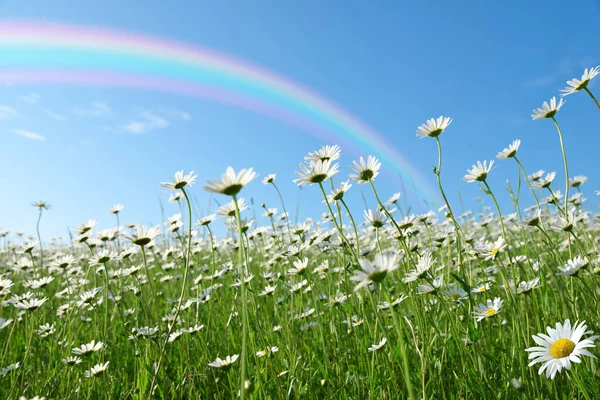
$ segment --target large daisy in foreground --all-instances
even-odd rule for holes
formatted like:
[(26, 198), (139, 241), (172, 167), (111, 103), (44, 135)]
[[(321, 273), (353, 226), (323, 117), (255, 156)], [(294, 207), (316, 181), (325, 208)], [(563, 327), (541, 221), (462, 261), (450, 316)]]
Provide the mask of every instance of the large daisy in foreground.
[(586, 349), (595, 347), (593, 341), (599, 337), (595, 335), (582, 340), (582, 336), (594, 333), (592, 331), (588, 331), (584, 321), (577, 323), (572, 327), (568, 318), (563, 324), (556, 322), (556, 329), (547, 326), (547, 331), (548, 335), (542, 333), (532, 336), (533, 339), (539, 346), (526, 349), (530, 353), (528, 358), (533, 360), (529, 363), (529, 367), (538, 363), (543, 363), (538, 372), (540, 375), (546, 370), (546, 377), (552, 379), (564, 368), (570, 370), (572, 362), (579, 363), (581, 362), (580, 356), (596, 357)]

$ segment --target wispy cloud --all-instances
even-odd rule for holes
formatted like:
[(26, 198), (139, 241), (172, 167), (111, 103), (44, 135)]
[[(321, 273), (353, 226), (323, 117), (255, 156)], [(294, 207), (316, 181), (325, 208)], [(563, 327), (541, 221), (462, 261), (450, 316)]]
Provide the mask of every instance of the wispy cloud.
[(165, 116), (169, 118), (182, 120), (184, 121), (188, 121), (192, 120), (192, 116), (187, 112), (179, 110), (169, 109), (165, 109), (161, 111)]
[(46, 137), (34, 132), (23, 130), (15, 130), (14, 133), (21, 136), (26, 138), (29, 139), (41, 141), (45, 141)]
[(58, 121), (64, 122), (67, 121), (67, 118), (63, 115), (59, 113), (53, 111), (42, 107), (40, 107), (40, 110), (47, 115), (54, 119)]
[(20, 97), (21, 101), (31, 104), (36, 104), (40, 101), (41, 97), (41, 95), (39, 93), (33, 92), (26, 95)]
[(137, 119), (129, 122), (122, 127), (127, 132), (133, 134), (143, 134), (152, 131), (166, 128), (171, 123), (167, 119), (156, 113), (145, 111), (140, 113)]
[(556, 78), (552, 75), (543, 75), (529, 80), (524, 83), (525, 88), (534, 88), (545, 87), (549, 86), (553, 84)]
[(13, 108), (9, 106), (0, 104), (0, 119), (7, 119), (18, 118), (20, 117), (20, 113)]
[(104, 117), (112, 114), (112, 110), (108, 104), (103, 102), (93, 102), (89, 107), (83, 108), (77, 108), (72, 111), (77, 115), (87, 117)]

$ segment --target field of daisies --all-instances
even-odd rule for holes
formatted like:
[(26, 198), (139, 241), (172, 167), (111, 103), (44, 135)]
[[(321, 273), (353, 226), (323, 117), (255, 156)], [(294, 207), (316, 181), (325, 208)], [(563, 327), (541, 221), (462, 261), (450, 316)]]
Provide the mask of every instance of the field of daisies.
[[(562, 97), (584, 91), (600, 111), (587, 83), (600, 73), (600, 66), (585, 71), (581, 79), (570, 80), (558, 101), (554, 97), (531, 115), (556, 133), (556, 147), (561, 145), (566, 181), (556, 181), (554, 172), (528, 171), (519, 158), (519, 139), (497, 154), (497, 162), (512, 163), (520, 170), (518, 190), (508, 186), (515, 207), (502, 211), (495, 196), (496, 189), (487, 183), (495, 161), (476, 162), (463, 180), (480, 186), (493, 213), (456, 215), (444, 192), (442, 169), (442, 138), (453, 120), (442, 116), (418, 127), (416, 136), (436, 143), (439, 162), (433, 170), (445, 206), (419, 215), (406, 214), (399, 203), (401, 193), (381, 200), (376, 181), (382, 165), (373, 155), (356, 161), (344, 172), (337, 161), (342, 151), (338, 146), (326, 146), (305, 156), (294, 183), (322, 193), (324, 217), (292, 225), (281, 194), (279, 204), (262, 205), (267, 226), (258, 226), (247, 215), (244, 186), (263, 183), (265, 190), (279, 191), (275, 174), (259, 177), (252, 168), (235, 171), (229, 167), (221, 178), (205, 182), (204, 189), (229, 200), (212, 215), (193, 214), (188, 191), (199, 179), (193, 172), (179, 171), (161, 185), (182, 209), (162, 227), (120, 223), (126, 208), (118, 203), (108, 211), (114, 215), (114, 228), (96, 231), (94, 219), (77, 226), (74, 238), (66, 246), (39, 236), (39, 228), (52, 205), (37, 201), (38, 224), (33, 236), (5, 231), (0, 233), (0, 399), (296, 399), (462, 399), (467, 398), (600, 399), (600, 368), (595, 344), (600, 330), (600, 310), (598, 306), (600, 218), (586, 209), (580, 188), (588, 179), (584, 176), (569, 177), (559, 112), (567, 108)], [(353, 214), (346, 204), (354, 185), (365, 185), (379, 206)], [(530, 191), (535, 204), (520, 204), (520, 191)], [(225, 222), (227, 234), (214, 235), (215, 224)]]

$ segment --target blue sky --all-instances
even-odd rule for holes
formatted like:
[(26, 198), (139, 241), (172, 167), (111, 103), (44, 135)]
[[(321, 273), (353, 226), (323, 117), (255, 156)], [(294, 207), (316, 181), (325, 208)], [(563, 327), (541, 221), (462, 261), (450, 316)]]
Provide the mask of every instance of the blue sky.
[[(444, 150), (443, 182), (456, 211), (461, 210), (457, 193), (461, 193), (464, 210), (477, 208), (474, 198), (481, 195), (477, 186), (460, 181), (468, 168), (478, 160), (490, 159), (515, 139), (523, 140), (519, 156), (529, 173), (538, 170), (557, 171), (556, 188), (562, 188), (563, 166), (557, 134), (551, 121), (531, 121), (531, 110), (555, 95), (568, 79), (581, 76), (584, 68), (600, 65), (600, 42), (593, 21), (600, 20), (600, 4), (589, 0), (575, 3), (549, 2), (417, 2), (413, 4), (397, 2), (285, 1), (180, 1), (175, 5), (161, 1), (89, 2), (4, 0), (0, 5), (1, 18), (83, 24), (134, 31), (196, 44), (257, 64), (302, 84), (339, 105), (385, 136), (434, 185), (431, 166), (438, 160), (434, 140), (415, 138), (415, 128), (430, 118), (443, 114), (455, 120), (442, 139)], [(158, 185), (178, 169), (197, 170), (201, 182), (219, 176), (229, 164), (236, 168), (253, 167), (263, 176), (275, 172), (289, 210), (293, 213), (300, 202), (300, 219), (317, 216), (325, 210), (316, 187), (297, 188), (291, 181), (305, 153), (331, 143), (264, 116), (209, 101), (162, 93), (127, 89), (49, 85), (4, 85), (0, 94), (0, 175), (5, 195), (0, 198), (0, 227), (34, 233), (37, 214), (29, 203), (42, 199), (55, 205), (43, 218), (43, 236), (66, 235), (66, 227), (95, 218), (102, 229), (114, 223), (106, 211), (114, 203), (125, 204), (121, 222), (161, 223), (159, 197), (164, 202), (166, 216), (178, 211)], [(590, 180), (583, 188), (591, 208), (597, 203), (594, 190), (600, 189), (600, 174), (594, 163), (600, 140), (598, 133), (600, 114), (584, 92), (568, 97), (567, 105), (557, 114), (565, 135), (571, 175), (586, 174)], [(510, 161), (502, 161), (491, 174), (490, 181), (506, 212), (512, 211), (505, 188), (506, 179), (516, 185), (517, 167)], [(243, 195), (259, 204), (281, 208), (276, 194), (257, 180), (244, 190)], [(367, 187), (355, 185), (350, 192), (350, 204), (356, 215), (364, 208), (360, 192), (364, 192), (370, 208), (376, 205)], [(368, 153), (345, 147), (339, 179), (346, 176), (352, 160)], [(197, 212), (205, 213), (210, 198), (198, 184), (191, 190), (198, 201)], [(398, 184), (382, 178), (376, 182), (384, 198), (401, 189)], [(406, 182), (406, 197), (415, 212), (427, 211)], [(598, 96), (600, 86), (597, 79), (590, 87)], [(574, 12), (585, 17), (574, 20), (564, 19)]]

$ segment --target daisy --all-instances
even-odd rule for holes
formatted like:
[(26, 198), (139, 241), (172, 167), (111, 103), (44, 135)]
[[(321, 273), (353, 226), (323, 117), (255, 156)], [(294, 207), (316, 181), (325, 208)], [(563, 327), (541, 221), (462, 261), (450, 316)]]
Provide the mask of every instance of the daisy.
[(351, 180), (355, 180), (359, 184), (365, 184), (374, 180), (378, 176), (381, 165), (377, 158), (370, 155), (368, 155), (366, 163), (363, 157), (360, 157), (359, 162), (353, 160), (353, 166), (350, 168), (357, 173), (355, 174), (350, 174), (349, 177)]
[(541, 189), (542, 188), (549, 188), (550, 185), (553, 181), (556, 175), (556, 172), (551, 172), (547, 174), (546, 175), (544, 179), (540, 178), (543, 173), (539, 177), (532, 182), (532, 187)]
[(319, 150), (315, 152), (310, 153), (304, 158), (306, 162), (312, 163), (320, 160), (325, 161), (329, 160), (334, 161), (339, 159), (341, 155), (341, 150), (338, 145), (326, 145)]
[(377, 344), (375, 344), (369, 347), (367, 351), (372, 352), (378, 350), (384, 346), (387, 342), (387, 340), (385, 337)]
[(364, 211), (364, 216), (367, 221), (371, 224), (371, 226), (377, 229), (383, 227), (388, 220), (388, 218), (386, 214), (378, 209), (373, 210), (369, 209), (369, 210)]
[(207, 185), (203, 188), (210, 192), (223, 194), (231, 196), (237, 195), (241, 189), (258, 176), (251, 168), (241, 170), (236, 174), (235, 170), (231, 167), (227, 167), (226, 172), (221, 175), (221, 180), (215, 179), (211, 181), (207, 181)]
[(462, 178), (467, 182), (484, 181), (485, 180), (493, 165), (494, 161), (492, 159), (488, 166), (487, 161), (484, 161), (483, 164), (479, 161), (477, 161), (477, 165), (473, 165), (471, 169), (466, 171), (469, 173)]
[(84, 356), (100, 350), (105, 346), (102, 342), (97, 342), (96, 344), (95, 340), (92, 340), (91, 342), (87, 344), (83, 344), (79, 347), (75, 348), (72, 349), (72, 353), (76, 355), (77, 356)]
[(520, 140), (516, 140), (506, 148), (497, 154), (496, 158), (500, 160), (510, 158), (515, 156), (520, 146), (521, 142)]
[(358, 282), (354, 289), (355, 291), (372, 283), (379, 283), (386, 277), (388, 273), (393, 271), (398, 268), (397, 261), (397, 254), (389, 252), (382, 254), (378, 253), (375, 257), (373, 263), (367, 259), (359, 259), (361, 270), (356, 271), (356, 274), (349, 279)]
[(107, 361), (107, 362), (103, 364), (101, 363), (94, 366), (88, 371), (84, 371), (84, 376), (88, 378), (91, 378), (95, 376), (103, 373), (107, 368), (110, 361)]
[(543, 363), (538, 372), (539, 376), (546, 370), (546, 377), (552, 379), (564, 368), (570, 371), (572, 362), (577, 363), (581, 363), (581, 356), (587, 356), (593, 358), (597, 358), (586, 349), (595, 347), (594, 340), (599, 337), (595, 335), (582, 340), (582, 336), (594, 333), (590, 330), (587, 330), (587, 326), (584, 321), (577, 323), (572, 327), (569, 318), (562, 324), (557, 321), (555, 329), (547, 327), (547, 334), (542, 333), (531, 336), (538, 346), (525, 349), (525, 351), (530, 352), (528, 357), (531, 361), (528, 366), (532, 366), (538, 363)]
[(119, 214), (122, 210), (124, 207), (124, 205), (120, 204), (114, 204), (108, 211), (108, 213), (117, 214)]
[(584, 90), (588, 91), (587, 86), (591, 80), (595, 77), (600, 74), (600, 66), (596, 66), (596, 67), (588, 69), (586, 68), (580, 80), (575, 78), (566, 82), (568, 86), (566, 88), (559, 90), (562, 92), (561, 96), (564, 97), (579, 91), (583, 89)]
[[(231, 201), (227, 204), (225, 204), (218, 209), (217, 209), (215, 213), (220, 216), (224, 216), (235, 217), (236, 209), (234, 201)], [(237, 200), (239, 212), (241, 213), (250, 208), (246, 203), (244, 198), (241, 197)]]
[(493, 301), (488, 299), (486, 304), (480, 304), (474, 308), (473, 315), (475, 319), (476, 317), (477, 322), (495, 315), (500, 311), (503, 302), (500, 298), (496, 297)]
[(547, 118), (554, 118), (555, 115), (565, 103), (561, 97), (560, 101), (557, 104), (555, 96), (551, 98), (550, 103), (544, 102), (541, 108), (536, 108), (538, 109), (533, 110), (533, 114), (531, 115), (533, 120), (539, 120)]
[(82, 360), (80, 357), (74, 356), (68, 356), (67, 358), (60, 360), (66, 365), (76, 365), (82, 362)]
[(40, 201), (30, 204), (35, 207), (36, 207), (41, 210), (44, 209), (48, 210), (52, 208), (52, 205), (49, 203), (45, 201)]
[(469, 294), (461, 288), (456, 285), (450, 285), (444, 292), (445, 296), (447, 296), (452, 301), (460, 303), (462, 299), (466, 298)]
[(161, 186), (169, 190), (177, 190), (182, 189), (187, 186), (190, 186), (194, 184), (198, 176), (194, 174), (194, 170), (184, 175), (184, 171), (182, 170), (175, 173), (171, 178), (171, 182), (161, 182)]
[(544, 170), (540, 170), (538, 171), (533, 173), (529, 175), (528, 174), (528, 179), (533, 182), (537, 181), (541, 178), (545, 171)]
[(6, 327), (12, 322), (13, 322), (13, 319), (8, 319), (0, 318), (0, 330), (5, 328)]
[(301, 172), (296, 171), (295, 173), (299, 178), (292, 181), (299, 186), (307, 185), (312, 185), (316, 183), (320, 183), (332, 177), (338, 173), (339, 164), (336, 163), (332, 165), (333, 160), (319, 160), (311, 163), (308, 166), (304, 164), (299, 164)]
[(345, 181), (340, 183), (337, 189), (333, 190), (332, 190), (331, 194), (327, 195), (327, 200), (329, 203), (333, 203), (342, 200), (344, 195), (352, 186), (349, 182), (350, 181)]
[(263, 178), (262, 183), (266, 185), (274, 182), (276, 178), (276, 174), (270, 174)]
[(228, 356), (224, 359), (220, 359), (218, 356), (215, 361), (209, 363), (208, 365), (211, 367), (226, 370), (228, 370), (231, 366), (237, 360), (239, 356), (238, 354), (235, 354), (231, 356)]
[(401, 194), (402, 193), (398, 192), (392, 195), (385, 204), (388, 206), (390, 206), (394, 204), (397, 204), (401, 196)]
[(537, 209), (531, 214), (524, 216), (521, 221), (518, 222), (519, 225), (524, 226), (538, 226), (541, 220), (541, 211), (539, 208), (535, 208)]
[(425, 277), (433, 264), (433, 259), (430, 253), (426, 253), (424, 256), (420, 257), (415, 269), (413, 269), (408, 272), (403, 280), (406, 283), (414, 281), (421, 278)]
[(159, 227), (156, 226), (148, 228), (142, 225), (137, 225), (132, 232), (125, 235), (133, 244), (137, 245), (142, 247), (148, 245), (161, 235), (161, 231)]
[(40, 299), (24, 299), (18, 302), (14, 303), (14, 307), (23, 310), (27, 311), (31, 311), (35, 310), (45, 303), (48, 299), (49, 298), (44, 298)]
[(213, 214), (203, 217), (197, 221), (196, 226), (198, 227), (202, 226), (206, 226), (213, 222), (216, 218), (216, 214)]
[(569, 181), (569, 185), (576, 188), (582, 185), (588, 180), (587, 176), (579, 175), (572, 178)]
[(428, 137), (437, 137), (451, 124), (452, 120), (451, 118), (441, 116), (437, 118), (437, 120), (433, 118), (428, 120), (427, 123), (422, 125), (417, 128), (417, 137), (421, 138)]
[(564, 266), (559, 266), (558, 268), (560, 272), (555, 275), (561, 276), (577, 276), (580, 270), (586, 268), (589, 264), (588, 259), (580, 256), (578, 256), (573, 259), (569, 259)]

